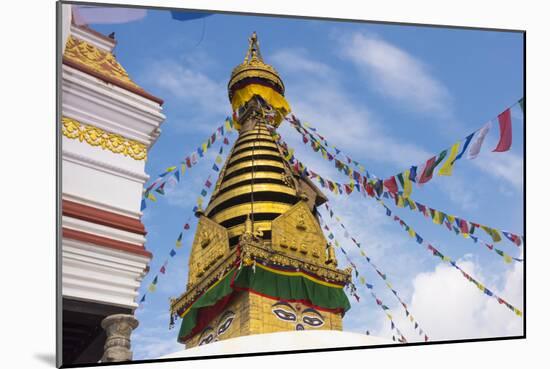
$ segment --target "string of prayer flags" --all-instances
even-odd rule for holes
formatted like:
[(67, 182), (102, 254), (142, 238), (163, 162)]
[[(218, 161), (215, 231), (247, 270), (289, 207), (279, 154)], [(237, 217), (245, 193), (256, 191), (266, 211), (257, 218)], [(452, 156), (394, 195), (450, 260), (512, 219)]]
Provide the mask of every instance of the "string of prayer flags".
[[(481, 227), (486, 228), (498, 236), (498, 231), (494, 229), (461, 219), (451, 215), (446, 214), (438, 210), (430, 208), (423, 204), (416, 202), (409, 198), (404, 200), (410, 206), (408, 206), (411, 210), (415, 210), (422, 214), (427, 218), (431, 218), (434, 224), (445, 225), (449, 231), (453, 231), (457, 235), (461, 235), (465, 238), (469, 238), (475, 243), (487, 246), (488, 249), (496, 253), (502, 257), (505, 263), (511, 263), (512, 261), (521, 262), (524, 260), (512, 257), (504, 252), (493, 247), (493, 245), (485, 241), (479, 237), (473, 235), (476, 228)], [(521, 239), (519, 236), (509, 233), (510, 237), (514, 239), (517, 247), (521, 243)], [(386, 215), (391, 216), (391, 210), (385, 205)], [(396, 193), (394, 196), (396, 199), (402, 195)]]
[[(410, 322), (414, 324), (416, 329), (420, 327), (419, 323), (415, 320), (409, 310), (407, 305), (403, 301), (396, 290), (394, 288), (392, 284), (388, 279), (386, 274), (381, 271), (367, 254), (361, 245), (354, 237), (350, 237), (345, 226), (341, 221), (335, 214), (331, 207), (325, 201), (325, 208), (329, 214), (330, 218), (336, 219), (341, 228), (346, 229), (344, 236), (345, 238), (349, 238), (360, 250), (360, 253), (365, 259), (370, 266), (383, 281), (385, 285), (392, 293), (397, 299), (404, 309), (405, 313), (405, 316), (409, 318)], [(362, 284), (372, 289), (372, 285), (367, 285), (365, 278), (360, 275), (359, 279)], [(341, 249), (350, 263), (355, 267), (355, 266), (348, 257), (343, 248)], [(326, 223), (327, 222), (322, 222), (325, 224), (325, 228), (330, 232), (330, 229)], [(320, 213), (318, 213), (320, 221), (324, 221)]]
[[(428, 244), (423, 238), (419, 243), (417, 239), (417, 242), (420, 245), (424, 245), (427, 249), (433, 256), (438, 257), (443, 261), (448, 263), (456, 269), (461, 272), (461, 275), (477, 287), (486, 295), (490, 297), (493, 297), (498, 300), (499, 304), (503, 304), (509, 309), (519, 316), (523, 315), (522, 311), (517, 308), (506, 301), (497, 295), (467, 273), (451, 258), (446, 256), (429, 243)], [(392, 218), (389, 218), (397, 222), (407, 233), (411, 227), (404, 222), (400, 217), (396, 216)], [(382, 206), (388, 208), (381, 199), (377, 199), (378, 203)]]
[[(398, 178), (404, 192), (410, 195), (412, 188), (407, 187), (405, 191), (405, 178), (420, 185), (424, 184), (432, 179), (435, 168), (447, 157), (447, 159), (440, 169), (438, 174), (442, 176), (450, 176), (453, 172), (453, 167), (457, 160), (460, 160), (470, 145), (471, 141), (476, 137), (469, 150), (468, 157), (470, 160), (476, 158), (480, 151), (485, 138), (489, 131), (491, 126), (491, 120), (487, 124), (455, 143), (451, 148), (441, 151), (440, 154), (429, 159), (422, 165), (420, 171), (416, 165), (399, 174), (387, 178), (383, 183), (389, 192), (393, 192), (393, 179)], [(319, 134), (316, 129), (312, 128), (310, 124), (303, 124), (292, 114), (290, 118), (286, 118), (297, 131), (303, 136), (303, 142), (306, 143), (310, 140), (312, 149), (317, 152), (321, 152), (322, 156), (329, 161), (334, 160), (336, 168), (340, 171), (348, 175), (353, 172), (348, 165), (334, 157), (342, 152), (333, 145), (329, 145), (325, 137)], [(520, 100), (497, 116), (500, 126), (500, 140), (494, 152), (501, 152), (508, 151), (511, 145), (512, 138), (511, 121), (511, 108), (517, 104), (523, 108), (523, 99)], [(357, 167), (364, 172), (368, 181), (377, 181), (376, 176), (371, 176), (368, 171), (356, 161), (352, 159), (348, 156), (344, 155), (349, 164), (353, 163)], [(336, 155), (331, 154), (325, 147), (331, 147), (336, 151)], [(356, 179), (354, 174), (353, 178), (360, 183), (365, 181)], [(408, 176), (405, 176), (405, 172), (408, 172)], [(380, 187), (379, 183), (375, 189)], [(309, 135), (309, 140), (305, 137)]]
[[(224, 137), (222, 144), (229, 145), (229, 141), (226, 135), (232, 132), (235, 123), (229, 118), (227, 118), (224, 124), (220, 126), (209, 136), (207, 140), (200, 145), (196, 150), (182, 160), (179, 167), (174, 165), (167, 168), (144, 190), (141, 206), (141, 212), (147, 207), (146, 200), (156, 201), (155, 196), (150, 192), (154, 190), (157, 193), (164, 195), (165, 191), (164, 187), (169, 181), (173, 181), (179, 183), (181, 178), (187, 169), (192, 167), (198, 163), (199, 158), (204, 157), (207, 151), (218, 138)], [(220, 155), (222, 152), (224, 146), (220, 146)], [(213, 166), (213, 169), (218, 168), (216, 171), (220, 171), (217, 166)], [(221, 162), (216, 163), (221, 164)]]
[[(494, 251), (492, 245), (473, 235), (476, 228), (480, 228), (489, 234), (494, 242), (500, 242), (501, 238), (498, 230), (456, 217), (412, 200), (401, 193), (392, 193), (383, 189), (383, 185), (381, 179), (375, 183), (374, 187), (368, 183), (358, 183), (356, 187), (358, 191), (371, 197), (394, 198), (396, 206), (402, 208), (407, 207), (414, 211), (418, 211), (428, 218), (432, 219), (433, 223), (440, 225), (445, 225), (447, 229), (468, 238), (477, 243), (484, 244), (489, 249)], [(342, 194), (342, 191), (339, 192), (335, 189), (340, 188), (340, 184), (324, 178), (308, 169), (293, 156), (290, 162), (298, 175), (305, 175), (313, 180), (317, 180), (322, 188), (327, 188), (336, 194)], [(507, 231), (509, 235), (508, 239), (512, 241), (518, 248), (522, 243), (523, 237), (522, 237)], [(288, 145), (279, 136), (277, 141), (284, 151), (288, 149)], [(521, 262), (521, 259), (514, 258), (504, 253), (503, 259), (507, 263), (511, 260)], [(345, 193), (349, 195), (353, 189), (346, 185), (342, 185), (346, 189)], [(456, 227), (452, 224), (456, 222)]]

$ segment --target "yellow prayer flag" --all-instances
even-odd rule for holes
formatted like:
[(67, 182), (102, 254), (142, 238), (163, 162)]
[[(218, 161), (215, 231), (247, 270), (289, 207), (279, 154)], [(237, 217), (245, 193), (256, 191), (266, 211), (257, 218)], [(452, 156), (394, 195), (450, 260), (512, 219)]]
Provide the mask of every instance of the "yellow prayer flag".
[(203, 143), (202, 146), (203, 153), (206, 153), (208, 148), (208, 147), (207, 143)]
[(386, 285), (391, 289), (393, 289), (392, 285), (390, 284), (392, 283), (386, 282)]
[(517, 315), (521, 317), (522, 315), (522, 313), (519, 309), (515, 308), (514, 307), (514, 311), (516, 314)]
[(365, 280), (364, 277), (360, 276), (359, 280), (360, 278), (360, 283), (363, 284), (365, 284)]
[(455, 216), (451, 215), (447, 215), (447, 218), (451, 224), (452, 225), (456, 224), (455, 223)]
[(217, 164), (221, 164), (222, 162), (222, 157), (219, 155), (218, 155), (215, 160), (215, 161)]
[(181, 165), (180, 175), (183, 175), (185, 173), (186, 169), (186, 165), (187, 164), (183, 163)]
[(414, 320), (413, 316), (411, 315), (410, 314), (409, 318), (412, 323)]
[(406, 199), (407, 198), (411, 195), (412, 189), (410, 178), (410, 171), (408, 168), (407, 170), (403, 172), (403, 182), (404, 180), (403, 187), (403, 195)]
[(414, 230), (413, 229), (409, 227), (408, 234), (409, 232), (410, 237), (415, 238), (416, 234)]
[(392, 320), (392, 315), (388, 313), (386, 314), (389, 319)]
[(399, 195), (397, 195), (398, 197), (398, 201), (397, 205), (399, 208), (403, 208), (404, 206), (404, 204), (403, 197)]
[(366, 255), (364, 251), (362, 250), (360, 250), (360, 254), (365, 257)]
[(455, 160), (459, 150), (461, 142), (459, 141), (453, 145), (450, 152), (449, 156), (445, 162), (440, 169), (438, 173), (441, 176), (451, 176), (453, 171), (454, 160)]
[(338, 248), (340, 246), (338, 241), (336, 240), (335, 239), (335, 244)]
[(177, 168), (176, 166), (172, 166), (168, 168), (167, 167), (166, 172), (171, 172)]
[(152, 201), (156, 202), (156, 197), (150, 192), (149, 192), (147, 197)]
[(477, 283), (478, 288), (482, 291), (485, 291), (485, 286), (484, 288), (483, 284), (479, 283)]
[(442, 224), (442, 219), (441, 214), (438, 210), (434, 210), (434, 212), (433, 223), (438, 224)]
[(150, 284), (148, 288), (149, 291), (151, 292), (155, 292), (156, 290), (156, 285), (152, 284)]
[(232, 130), (232, 128), (229, 120), (226, 120), (225, 123), (225, 127), (228, 132)]
[(197, 203), (198, 205), (202, 205), (203, 203), (203, 198), (199, 196), (197, 199)]
[(448, 262), (452, 261), (451, 260), (451, 258), (447, 256), (444, 256), (443, 259), (443, 261)]
[(509, 255), (504, 253), (503, 257), (505, 262), (507, 263), (511, 263), (512, 261), (512, 257)]
[(337, 215), (335, 218), (339, 223), (341, 220)]
[(415, 201), (413, 201), (409, 199), (407, 199), (408, 203), (412, 210), (416, 210), (417, 208), (414, 202)]

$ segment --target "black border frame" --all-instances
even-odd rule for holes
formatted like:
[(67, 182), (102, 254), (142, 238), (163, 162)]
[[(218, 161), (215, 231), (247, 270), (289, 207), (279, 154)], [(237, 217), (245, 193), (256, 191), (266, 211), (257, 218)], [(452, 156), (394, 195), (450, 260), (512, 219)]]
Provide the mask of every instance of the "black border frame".
[[(330, 352), (400, 347), (407, 347), (462, 343), (486, 342), (527, 339), (527, 272), (527, 206), (526, 202), (527, 184), (527, 153), (526, 149), (527, 139), (526, 65), (527, 41), (527, 30), (449, 25), (356, 19), (351, 19), (281, 14), (257, 13), (208, 9), (200, 9), (147, 5), (137, 5), (95, 2), (88, 2), (57, 0), (56, 5), (56, 82), (55, 86), (56, 106), (56, 228), (56, 349), (56, 367), (61, 368), (73, 368), (150, 363), (174, 362), (228, 358), (250, 357), (307, 353)], [(379, 345), (339, 347), (330, 348), (230, 354), (160, 359), (152, 359), (105, 363), (73, 364), (63, 365), (62, 360), (62, 297), (61, 293), (62, 257), (61, 251), (62, 243), (61, 230), (62, 166), (61, 143), (61, 131), (60, 126), (62, 102), (60, 89), (61, 85), (62, 58), (61, 51), (61, 8), (63, 4), (76, 5), (90, 5), (110, 7), (159, 10), (180, 10), (192, 12), (257, 16), (275, 18), (286, 18), (310, 20), (320, 20), (344, 22), (423, 27), (523, 33), (523, 91), (524, 107), (523, 150), (523, 218), (524, 235), (523, 278), (523, 335), (472, 339), (462, 339), (424, 342), (398, 343)]]

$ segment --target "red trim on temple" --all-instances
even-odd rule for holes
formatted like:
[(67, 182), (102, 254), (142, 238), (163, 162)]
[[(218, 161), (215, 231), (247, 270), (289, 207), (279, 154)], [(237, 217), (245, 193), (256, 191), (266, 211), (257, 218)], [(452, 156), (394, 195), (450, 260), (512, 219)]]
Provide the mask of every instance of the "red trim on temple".
[(106, 82), (127, 90), (157, 103), (162, 106), (163, 100), (148, 93), (144, 90), (140, 88), (135, 87), (129, 84), (122, 82), (117, 79), (104, 74), (98, 72), (91, 68), (87, 66), (71, 60), (63, 56), (63, 64), (64, 64), (100, 79)]
[(79, 241), (95, 244), (96, 245), (110, 248), (152, 258), (152, 253), (148, 251), (142, 246), (112, 239), (101, 236), (67, 228), (63, 228), (62, 231), (63, 238), (73, 239)]
[(90, 206), (67, 200), (62, 200), (62, 215), (110, 227), (143, 235), (147, 233), (144, 226), (140, 220)]

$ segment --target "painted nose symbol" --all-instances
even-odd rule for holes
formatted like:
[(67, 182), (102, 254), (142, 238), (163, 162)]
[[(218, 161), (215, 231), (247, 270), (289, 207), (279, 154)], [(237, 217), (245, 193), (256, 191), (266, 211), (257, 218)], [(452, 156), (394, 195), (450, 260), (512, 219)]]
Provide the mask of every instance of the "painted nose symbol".
[(296, 325), (296, 330), (304, 330), (304, 326), (300, 323)]

